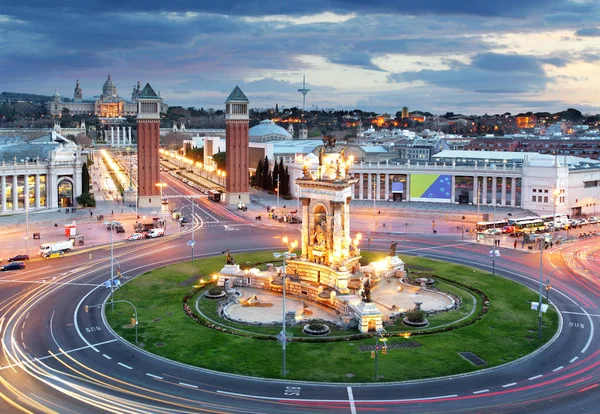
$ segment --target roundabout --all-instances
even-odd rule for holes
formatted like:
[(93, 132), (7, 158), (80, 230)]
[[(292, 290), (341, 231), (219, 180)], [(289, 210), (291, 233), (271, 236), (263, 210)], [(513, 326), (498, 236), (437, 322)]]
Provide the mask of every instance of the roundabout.
[[(511, 289), (503, 294), (512, 307), (520, 310), (523, 318), (512, 325), (524, 324), (527, 348), (518, 348), (504, 360), (485, 359), (488, 349), (503, 346), (504, 339), (497, 335), (486, 344), (468, 350), (494, 368), (474, 369), (469, 374), (399, 382), (392, 379), (392, 375), (434, 376), (415, 361), (419, 353), (426, 353), (431, 365), (474, 364), (453, 353), (451, 361), (437, 360), (437, 352), (447, 348), (443, 335), (454, 336), (484, 326), (497, 311), (501, 320), (504, 313), (488, 286), (474, 285), (490, 298), (489, 310), (481, 320), (450, 332), (420, 335), (399, 324), (397, 334), (412, 332), (412, 337), (396, 336), (388, 338), (388, 354), (378, 353), (379, 375), (377, 383), (373, 381), (375, 360), (370, 358), (370, 349), (375, 347), (375, 338), (335, 342), (291, 342), (288, 346), (289, 375), (281, 379), (281, 345), (273, 339), (263, 340), (229, 334), (194, 322), (183, 310), (183, 298), (198, 281), (201, 272), (190, 261), (188, 232), (181, 232), (179, 237), (118, 246), (114, 251), (126, 283), (114, 293), (117, 301), (136, 284), (147, 285), (150, 295), (130, 301), (138, 308), (140, 346), (135, 346), (135, 333), (131, 326), (132, 309), (115, 303), (117, 337), (102, 316), (111, 317), (110, 292), (103, 286), (111, 269), (107, 246), (85, 254), (71, 254), (52, 262), (31, 259), (26, 272), (3, 276), (1, 327), (4, 353), (0, 374), (5, 385), (4, 397), (32, 412), (161, 412), (292, 413), (323, 412), (356, 413), (371, 411), (426, 413), (528, 412), (533, 413), (593, 412), (598, 403), (597, 383), (600, 376), (600, 364), (597, 316), (598, 291), (591, 273), (600, 271), (596, 261), (589, 260), (599, 249), (590, 239), (561, 247), (560, 254), (544, 254), (544, 268), (566, 269), (553, 274), (551, 301), (558, 311), (556, 335), (552, 336), (551, 325), (544, 325), (545, 346), (535, 346), (537, 330), (529, 296), (526, 303), (517, 300)], [(458, 265), (471, 266), (470, 273), (479, 277), (475, 283), (509, 279), (526, 288), (526, 295), (537, 297), (540, 254), (504, 249), (504, 260), (496, 263), (496, 277), (488, 276), (491, 269), (486, 246), (456, 241), (456, 236), (440, 234), (401, 238), (401, 253), (411, 276), (430, 278), (438, 265), (444, 267), (434, 286), (461, 298), (460, 317), (447, 320), (449, 312), (427, 316), (430, 323), (426, 330), (443, 329), (445, 324), (468, 318), (479, 296), (459, 285), (456, 291), (442, 279)], [(233, 239), (225, 226), (203, 229), (205, 221), (232, 220), (229, 212), (201, 199), (196, 208), (196, 258), (217, 271), (224, 266), (222, 252), (229, 248), (241, 264), (243, 253), (260, 251), (266, 262), (273, 262), (272, 252), (280, 251), (282, 232), (293, 240), (298, 231), (252, 225), (240, 226)], [(375, 249), (385, 252), (394, 236), (379, 233), (370, 244)], [(320, 377), (311, 374), (311, 368), (322, 365), (344, 371), (338, 381), (324, 368)], [(217, 322), (217, 300), (198, 307)], [(177, 269), (152, 282), (144, 273), (159, 272), (172, 264)], [(260, 327), (267, 336), (277, 336), (282, 326)], [(294, 339), (304, 338), (301, 324), (290, 329)], [(184, 336), (190, 347), (174, 348), (175, 338)], [(150, 313), (142, 313), (139, 300), (149, 300)], [(195, 359), (199, 367), (210, 363), (212, 368), (197, 368), (188, 364)], [(343, 333), (333, 329), (323, 340)], [(252, 327), (240, 324), (239, 328), (257, 334)], [(335, 346), (347, 346), (338, 356)], [(171, 181), (169, 191), (175, 191), (177, 184)], [(411, 260), (426, 260), (421, 266)], [(498, 325), (487, 329), (498, 333)], [(190, 302), (195, 309), (195, 296)]]

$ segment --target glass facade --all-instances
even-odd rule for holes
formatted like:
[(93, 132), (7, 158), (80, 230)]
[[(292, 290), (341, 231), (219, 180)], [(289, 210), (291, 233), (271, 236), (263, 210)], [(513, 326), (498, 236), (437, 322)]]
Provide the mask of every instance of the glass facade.
[(6, 203), (6, 209), (8, 210), (12, 210), (13, 208), (13, 181), (12, 176), (6, 176), (6, 199), (5, 197)]
[(40, 203), (40, 207), (43, 207), (42, 208), (47, 206), (46, 202), (47, 198), (47, 176), (45, 175), (40, 175), (39, 178), (39, 182), (40, 190), (39, 188)]

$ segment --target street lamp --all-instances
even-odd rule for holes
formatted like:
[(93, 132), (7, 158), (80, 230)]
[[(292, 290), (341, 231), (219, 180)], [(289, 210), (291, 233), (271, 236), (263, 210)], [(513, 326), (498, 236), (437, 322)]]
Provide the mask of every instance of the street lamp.
[(567, 270), (561, 267), (559, 267), (554, 269), (548, 274), (548, 275), (546, 283), (546, 297), (548, 305), (549, 303), (549, 292), (551, 288), (550, 281), (551, 280), (550, 278), (553, 273), (558, 270)]
[(464, 227), (464, 223), (465, 217), (463, 214), (462, 218), (461, 235), (461, 241), (464, 241), (464, 232), (465, 234)]
[(283, 298), (282, 305), (282, 329), (279, 340), (282, 342), (282, 376), (286, 376), (286, 344), (287, 340), (286, 333), (286, 309), (285, 305), (286, 297), (286, 259), (296, 257), (296, 254), (292, 251), (297, 247), (298, 243), (295, 239), (293, 242), (289, 243), (288, 238), (286, 236), (281, 240), (288, 246), (288, 251), (281, 253), (273, 253), (273, 256), (278, 259), (282, 257), (282, 294)]
[[(494, 277), (495, 275), (495, 257), (500, 256), (500, 252), (496, 250), (496, 227), (493, 227), (493, 232), (494, 230), (493, 237), (493, 248), (491, 252), (490, 252), (492, 259), (492, 263), (493, 271), (492, 273)], [(496, 206), (495, 202), (494, 205), (493, 222), (495, 223)]]
[(160, 204), (161, 216), (162, 218), (163, 202), (163, 187), (166, 187), (167, 185), (166, 183), (160, 182), (158, 183), (156, 183), (155, 186), (160, 188)]

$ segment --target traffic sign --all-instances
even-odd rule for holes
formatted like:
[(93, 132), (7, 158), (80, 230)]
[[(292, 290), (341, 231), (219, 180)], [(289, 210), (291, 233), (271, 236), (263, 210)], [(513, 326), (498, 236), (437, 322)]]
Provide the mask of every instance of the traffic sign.
[(190, 241), (187, 242), (187, 245), (191, 247), (193, 247), (195, 245), (195, 241), (190, 240)]

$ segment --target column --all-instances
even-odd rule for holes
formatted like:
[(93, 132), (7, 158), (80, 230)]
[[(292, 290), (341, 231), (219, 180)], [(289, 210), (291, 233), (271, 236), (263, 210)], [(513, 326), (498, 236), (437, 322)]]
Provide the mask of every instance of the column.
[(495, 176), (493, 177), (492, 178), (492, 197), (493, 203), (491, 204), (496, 205), (497, 203), (497, 177)]
[(376, 179), (376, 191), (375, 198), (376, 200), (380, 200), (381, 199), (380, 195), (381, 185), (380, 174), (378, 173), (375, 175)]
[(342, 232), (342, 223), (341, 212), (342, 202), (330, 202), (333, 209), (333, 263), (339, 263), (341, 258)]
[(404, 191), (404, 197), (406, 201), (410, 201), (411, 194), (410, 191), (410, 174), (406, 174), (406, 185)]
[(35, 176), (35, 207), (36, 209), (40, 209), (41, 208), (40, 197), (40, 176), (41, 175), (37, 174)]
[(385, 174), (385, 200), (388, 201), (389, 201), (389, 186), (390, 176), (389, 174)]
[(364, 181), (364, 177), (363, 173), (359, 173), (359, 199), (361, 200), (363, 199)]
[(502, 178), (501, 197), (501, 206), (506, 206), (506, 176), (503, 176)]
[(6, 176), (2, 175), (4, 176), (1, 176), (1, 188), (2, 192), (1, 201), (1, 212), (4, 213), (6, 212)]
[(128, 137), (129, 145), (132, 145), (132, 138), (131, 131), (131, 127), (128, 127)]
[(485, 177), (482, 177), (482, 186), (483, 184), (482, 192), (481, 203), (482, 205), (486, 205), (487, 203), (487, 181), (488, 177), (487, 176), (483, 176)]
[(301, 197), (300, 199), (302, 206), (302, 249), (301, 258), (306, 259), (308, 255), (309, 237), (309, 209), (310, 199), (305, 197)]
[(451, 178), (451, 202), (453, 205), (456, 201), (455, 196), (455, 190), (456, 186), (455, 181), (455, 175), (452, 175)]
[(372, 174), (370, 173), (368, 173), (368, 189), (367, 194), (368, 192), (367, 199), (368, 200), (372, 200), (372, 191), (373, 193), (372, 184)]
[(13, 174), (12, 179), (12, 194), (13, 208), (13, 212), (16, 212), (18, 208), (18, 194), (17, 187), (18, 183), (17, 180), (18, 176)]
[(515, 207), (516, 203), (516, 179), (513, 175), (513, 177), (511, 177), (511, 206), (514, 207)]
[(123, 137), (123, 141), (122, 145), (124, 146), (128, 145), (127, 134), (127, 130), (125, 126), (122, 127)]
[(346, 254), (350, 253), (349, 252), (349, 247), (351, 243), (350, 228), (350, 209), (351, 197), (348, 197), (345, 202), (343, 206), (343, 227), (346, 244), (345, 242)]
[(120, 128), (118, 127), (116, 127), (116, 146), (118, 147), (120, 144)]
[(29, 187), (28, 174), (25, 174), (24, 177), (24, 208), (26, 209), (31, 206), (29, 206)]
[(479, 178), (478, 176), (474, 176), (473, 179), (473, 195), (472, 200), (473, 198), (473, 204), (476, 205), (480, 202), (478, 201), (479, 193)]
[(115, 127), (111, 126), (111, 146), (114, 146), (114, 128)]

